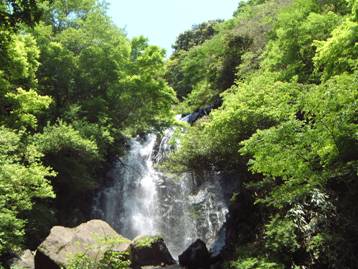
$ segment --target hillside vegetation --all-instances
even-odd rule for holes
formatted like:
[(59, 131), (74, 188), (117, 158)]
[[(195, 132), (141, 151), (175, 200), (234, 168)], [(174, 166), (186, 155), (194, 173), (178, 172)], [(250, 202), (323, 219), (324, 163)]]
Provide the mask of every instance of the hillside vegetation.
[(129, 40), (122, 30), (115, 26), (106, 14), (106, 7), (95, 0), (65, 1), (24, 1), (10, 0), (0, 2), (0, 189), (0, 254), (16, 251), (24, 245), (34, 248), (42, 241), (54, 224), (75, 225), (88, 218), (94, 191), (102, 184), (113, 159), (126, 149), (125, 136), (167, 126), (172, 120), (171, 108), (176, 99), (175, 94), (164, 79), (164, 51), (158, 47), (149, 45), (143, 36)]
[[(356, 200), (358, 196), (357, 165), (357, 108), (358, 86), (357, 58), (358, 54), (357, 40), (358, 36), (357, 11), (358, 5), (356, 1), (324, 0), (252, 0), (241, 4), (231, 20), (214, 23), (214, 35), (208, 36), (204, 30), (198, 39), (196, 33), (202, 26), (211, 27), (212, 23), (193, 28), (192, 35), (184, 34), (179, 37), (177, 43), (193, 44), (191, 46), (177, 47), (168, 64), (166, 75), (171, 86), (177, 90), (178, 97), (183, 100), (176, 109), (182, 113), (188, 113), (211, 104), (217, 99), (222, 99), (222, 106), (194, 123), (184, 134), (179, 134), (180, 146), (167, 165), (174, 171), (188, 171), (216, 170), (240, 175), (241, 190), (232, 197), (231, 224), (234, 231), (231, 240), (232, 255), (229, 266), (233, 268), (358, 268), (356, 254), (358, 233)], [(185, 42), (180, 39), (195, 39)]]

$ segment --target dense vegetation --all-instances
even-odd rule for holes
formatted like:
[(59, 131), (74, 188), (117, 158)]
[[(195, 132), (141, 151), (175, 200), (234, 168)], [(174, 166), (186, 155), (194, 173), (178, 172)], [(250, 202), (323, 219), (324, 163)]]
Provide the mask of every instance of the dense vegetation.
[(125, 136), (168, 125), (172, 119), (171, 108), (176, 99), (175, 94), (164, 79), (164, 51), (156, 46), (150, 46), (145, 38), (140, 37), (129, 40), (122, 30), (113, 25), (106, 13), (106, 7), (95, 0), (65, 1), (11, 1), (0, 1), (0, 209), (0, 254), (18, 250), (21, 246), (36, 247), (54, 224), (75, 225), (86, 218), (94, 190), (102, 183), (113, 158), (125, 149)]
[[(304, 0), (252, 0), (241, 4), (232, 19), (215, 25), (216, 32), (204, 42), (187, 49), (178, 47), (168, 63), (167, 76), (171, 85), (184, 101), (177, 108), (182, 113), (188, 113), (210, 104), (220, 97), (223, 101), (222, 106), (193, 124), (184, 134), (178, 134), (182, 144), (167, 165), (176, 171), (212, 169), (240, 175), (241, 188), (232, 198), (230, 229), (235, 230), (231, 236), (231, 252), (228, 256), (228, 267), (241, 269), (260, 268), (357, 268), (358, 213), (355, 203), (358, 196), (357, 160), (358, 152), (357, 144), (358, 50), (357, 44), (358, 34), (357, 11), (358, 5), (356, 1)], [(187, 38), (191, 35), (185, 35), (178, 38)]]
[(215, 103), (223, 104), (196, 122), (176, 138), (181, 140), (180, 146), (165, 164), (174, 171), (194, 171), (215, 170), (239, 176), (240, 188), (233, 196), (228, 227), (231, 231), (226, 255), (227, 267), (240, 269), (269, 268), (326, 268), (349, 269), (358, 268), (358, 211), (356, 205), (358, 194), (357, 162), (358, 32), (358, 2), (354, 0), (249, 0), (241, 3), (230, 20), (205, 22), (180, 35), (173, 46), (175, 51), (167, 62), (164, 58), (164, 50), (150, 45), (144, 37), (128, 39), (122, 29), (116, 28), (106, 14), (106, 5), (96, 0), (74, 0), (32, 1), (0, 0), (0, 256), (26, 247), (35, 248), (54, 224), (75, 225), (88, 217), (88, 207), (94, 192), (106, 179), (105, 174), (113, 159), (126, 150), (126, 137), (165, 127), (173, 123), (174, 104), (177, 113), (186, 114)]

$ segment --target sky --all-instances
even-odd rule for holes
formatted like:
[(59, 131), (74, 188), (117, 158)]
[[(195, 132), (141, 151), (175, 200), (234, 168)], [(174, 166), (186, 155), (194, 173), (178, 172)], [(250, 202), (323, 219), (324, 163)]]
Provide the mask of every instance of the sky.
[(207, 20), (222, 19), (230, 18), (238, 5), (239, 0), (107, 0), (109, 7), (108, 13), (112, 18), (115, 24), (120, 28), (124, 28), (129, 38), (140, 35), (147, 37), (150, 44), (157, 45), (167, 50), (167, 57), (172, 51), (171, 46), (175, 41), (177, 36), (184, 31), (191, 29), (192, 25), (198, 24)]

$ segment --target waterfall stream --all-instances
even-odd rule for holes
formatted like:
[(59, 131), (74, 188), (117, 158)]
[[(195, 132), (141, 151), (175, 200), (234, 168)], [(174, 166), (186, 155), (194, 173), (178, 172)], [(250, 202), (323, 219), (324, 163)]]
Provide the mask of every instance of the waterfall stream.
[[(139, 235), (161, 235), (175, 258), (180, 253), (197, 238), (203, 239), (209, 246), (216, 240), (225, 220), (225, 216), (228, 210), (221, 189), (219, 174), (211, 173), (199, 181), (204, 183), (199, 185), (191, 173), (184, 173), (180, 175), (174, 175), (157, 170), (154, 165), (161, 161), (171, 148), (169, 141), (174, 129), (168, 129), (157, 148), (157, 137), (154, 133), (141, 138), (133, 138), (130, 142), (130, 149), (127, 155), (117, 162), (110, 174), (113, 179), (113, 184), (105, 188), (97, 195), (93, 212), (95, 217), (104, 219), (122, 235), (132, 239)], [(156, 147), (158, 151), (154, 157)]]

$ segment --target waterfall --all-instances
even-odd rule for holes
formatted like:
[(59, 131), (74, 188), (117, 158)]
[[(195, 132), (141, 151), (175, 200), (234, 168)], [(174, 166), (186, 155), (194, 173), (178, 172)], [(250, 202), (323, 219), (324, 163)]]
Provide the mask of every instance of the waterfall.
[[(198, 185), (191, 172), (175, 175), (161, 171), (155, 168), (155, 164), (161, 161), (171, 149), (170, 139), (174, 131), (171, 127), (165, 133), (159, 145), (155, 134), (150, 134), (142, 138), (133, 138), (130, 142), (130, 149), (127, 155), (117, 162), (111, 173), (113, 184), (100, 192), (96, 197), (93, 212), (95, 217), (104, 219), (121, 234), (129, 238), (133, 238), (139, 235), (162, 235), (171, 253), (176, 256), (195, 240), (200, 238), (210, 245), (217, 239), (218, 233), (222, 227), (228, 210), (221, 190), (220, 177), (214, 173), (207, 173), (204, 179), (199, 180), (202, 184)], [(154, 157), (155, 151), (157, 145), (157, 153)]]

